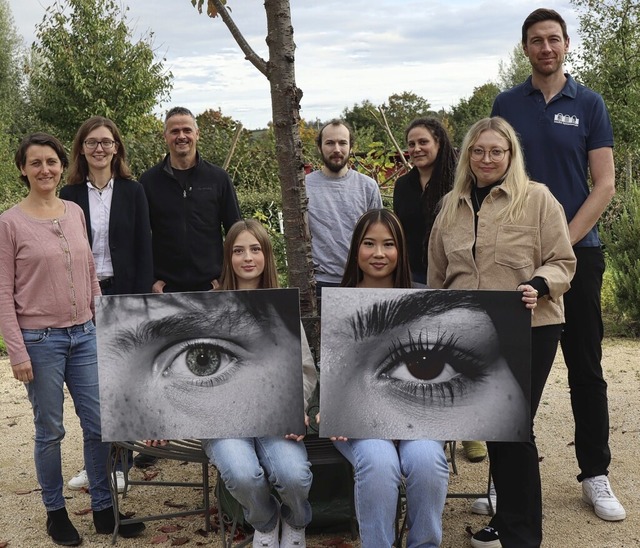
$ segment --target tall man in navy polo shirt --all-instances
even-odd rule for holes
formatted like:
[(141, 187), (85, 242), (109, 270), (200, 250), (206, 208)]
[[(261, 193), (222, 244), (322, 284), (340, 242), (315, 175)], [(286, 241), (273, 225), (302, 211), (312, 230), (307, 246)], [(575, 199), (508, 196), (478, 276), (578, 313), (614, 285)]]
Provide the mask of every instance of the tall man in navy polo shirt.
[[(570, 289), (564, 297), (566, 323), (561, 339), (561, 345), (567, 367), (575, 425), (575, 450), (581, 473), (576, 477), (582, 484), (582, 497), (602, 520), (616, 521), (626, 518), (625, 510), (613, 494), (607, 477), (610, 460), (607, 385), (604, 379), (601, 364), (603, 330), (600, 299), (604, 262), (596, 224), (614, 194), (613, 133), (607, 110), (600, 95), (578, 83), (563, 71), (563, 62), (569, 47), (569, 39), (565, 21), (556, 11), (538, 8), (527, 17), (522, 28), (522, 46), (532, 66), (532, 75), (523, 83), (499, 95), (494, 102), (492, 115), (502, 116), (512, 124), (520, 136), (525, 155), (527, 169), (532, 179), (546, 184), (564, 207), (577, 260), (577, 270)], [(591, 176), (592, 189), (587, 185), (588, 172)]]

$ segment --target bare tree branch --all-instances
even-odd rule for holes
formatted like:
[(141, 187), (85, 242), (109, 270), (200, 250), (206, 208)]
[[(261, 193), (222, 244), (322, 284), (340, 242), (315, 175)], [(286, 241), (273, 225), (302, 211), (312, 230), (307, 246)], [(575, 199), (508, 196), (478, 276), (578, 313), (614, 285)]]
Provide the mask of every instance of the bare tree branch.
[(269, 78), (267, 71), (267, 62), (258, 55), (249, 44), (244, 37), (242, 33), (233, 20), (228, 10), (221, 0), (210, 0), (215, 6), (218, 13), (229, 30), (231, 34), (245, 55), (245, 58), (255, 66), (265, 77)]
[(411, 170), (411, 166), (404, 156), (404, 152), (397, 142), (391, 130), (386, 117), (385, 112), (382, 106), (378, 106), (377, 109), (381, 116), (380, 118), (373, 109), (368, 109), (374, 119), (378, 123), (388, 136), (390, 139), (401, 159), (401, 160), (407, 171)]
[(238, 124), (238, 125), (234, 134), (231, 145), (222, 167), (225, 171), (228, 170), (229, 165), (235, 151), (237, 144), (239, 138), (242, 132), (243, 128), (242, 124)]
[(384, 125), (383, 126), (385, 130), (390, 138), (404, 165), (407, 170), (411, 170), (411, 166), (404, 156), (404, 152), (397, 142), (391, 130), (386, 117), (384, 109), (379, 105), (378, 110), (381, 114)]
[[(267, 33), (266, 42), (269, 49), (269, 57), (267, 62), (257, 56), (250, 47), (232, 20), (223, 0), (208, 0), (208, 13), (217, 12), (250, 62), (269, 80), (272, 108), (272, 120), (281, 187), (282, 203), (289, 285), (300, 289), (301, 316), (311, 319), (317, 328), (318, 322), (315, 289), (315, 282), (307, 217), (307, 199), (305, 189), (305, 176), (302, 143), (299, 132), (301, 91), (295, 83), (295, 47), (289, 0), (263, 0), (267, 21)], [(318, 329), (314, 329), (309, 338), (316, 347)], [(200, 8), (205, 0), (190, 0)]]

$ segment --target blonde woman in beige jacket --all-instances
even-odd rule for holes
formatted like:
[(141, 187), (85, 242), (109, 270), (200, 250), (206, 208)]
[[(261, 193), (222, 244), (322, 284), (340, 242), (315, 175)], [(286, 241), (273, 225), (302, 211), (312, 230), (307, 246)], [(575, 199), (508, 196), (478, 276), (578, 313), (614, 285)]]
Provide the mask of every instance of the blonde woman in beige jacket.
[(491, 469), (498, 501), (497, 511), (489, 525), (474, 535), (470, 543), (476, 548), (539, 547), (542, 540), (542, 506), (538, 454), (533, 435), (533, 421), (545, 383), (554, 359), (564, 320), (562, 295), (568, 290), (575, 270), (575, 261), (563, 208), (545, 186), (529, 180), (525, 169), (522, 151), (514, 130), (503, 118), (495, 117), (481, 120), (472, 126), (463, 141), (453, 189), (443, 200), (442, 207), (435, 221), (429, 242), (427, 283), (430, 288), (514, 290), (521, 291), (523, 305), (532, 310), (531, 439), (527, 442), (488, 442)]

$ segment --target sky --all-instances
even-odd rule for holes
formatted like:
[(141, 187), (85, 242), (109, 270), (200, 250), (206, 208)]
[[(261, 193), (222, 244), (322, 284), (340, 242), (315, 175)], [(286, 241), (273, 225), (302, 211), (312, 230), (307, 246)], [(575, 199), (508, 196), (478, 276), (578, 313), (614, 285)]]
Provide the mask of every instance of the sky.
[[(448, 108), (471, 95), (475, 87), (497, 79), (500, 60), (508, 64), (510, 54), (519, 42), (522, 22), (529, 13), (540, 6), (556, 9), (567, 21), (569, 34), (576, 44), (578, 27), (577, 15), (568, 0), (552, 0), (541, 5), (539, 1), (512, 0), (508, 2), (460, 0), (290, 0), (296, 50), (296, 83), (303, 92), (301, 116), (308, 121), (325, 120), (340, 116), (343, 110), (366, 99), (381, 105), (392, 94), (410, 91), (427, 99), (433, 110)], [(152, 33), (153, 47), (173, 76), (171, 99), (158, 107), (158, 115), (177, 105), (189, 107), (196, 115), (211, 108), (240, 121), (249, 129), (265, 127), (271, 119), (271, 104), (268, 80), (247, 61), (220, 18), (213, 19), (198, 13), (189, 0), (119, 0), (128, 10), (125, 17), (136, 38)], [(227, 0), (234, 20), (254, 50), (265, 60), (268, 55), (265, 39), (266, 21), (263, 0)], [(28, 46), (35, 40), (35, 28), (55, 0), (9, 0), (15, 26)]]

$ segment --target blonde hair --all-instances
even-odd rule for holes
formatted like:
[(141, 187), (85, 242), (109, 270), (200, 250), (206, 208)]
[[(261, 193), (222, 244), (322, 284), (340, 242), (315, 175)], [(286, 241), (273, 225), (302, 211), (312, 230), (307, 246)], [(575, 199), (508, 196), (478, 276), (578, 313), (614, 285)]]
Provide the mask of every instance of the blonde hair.
[(525, 212), (529, 179), (525, 169), (523, 153), (520, 143), (514, 129), (507, 121), (500, 117), (479, 119), (468, 131), (463, 141), (454, 180), (453, 188), (443, 205), (440, 213), (443, 227), (450, 226), (455, 223), (461, 198), (465, 195), (470, 194), (476, 179), (471, 169), (470, 151), (483, 132), (490, 130), (494, 131), (507, 141), (509, 151), (509, 164), (503, 178), (502, 185), (507, 192), (509, 199), (509, 204), (498, 213), (498, 217), (506, 220), (511, 223), (516, 222)]
[(220, 279), (220, 289), (225, 290), (234, 290), (238, 289), (237, 279), (232, 264), (233, 247), (237, 238), (242, 232), (247, 231), (255, 237), (260, 245), (264, 258), (264, 269), (261, 276), (259, 287), (268, 289), (279, 288), (277, 272), (276, 262), (271, 241), (267, 232), (260, 222), (254, 219), (246, 219), (237, 222), (230, 228), (226, 235), (223, 248), (223, 262), (222, 273)]

